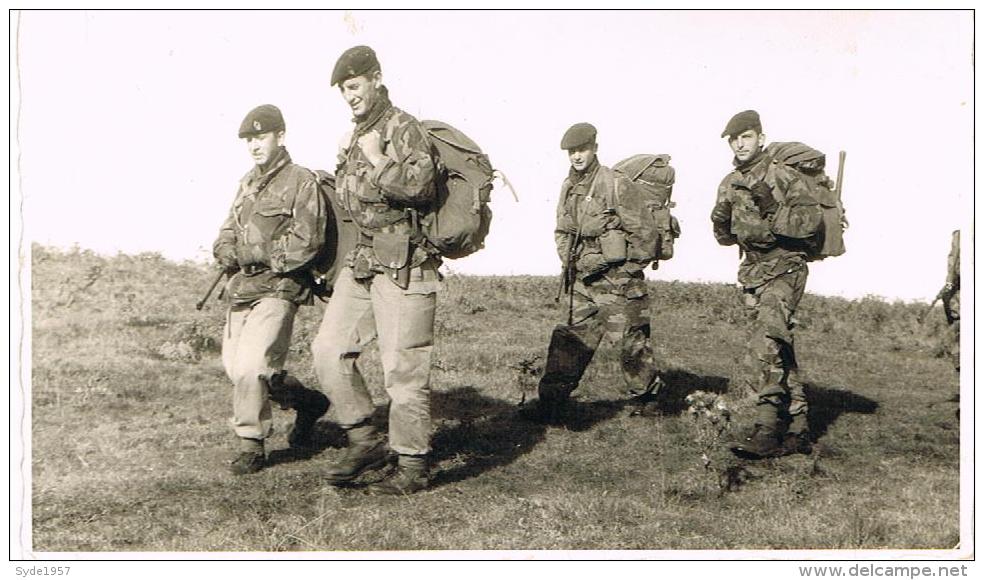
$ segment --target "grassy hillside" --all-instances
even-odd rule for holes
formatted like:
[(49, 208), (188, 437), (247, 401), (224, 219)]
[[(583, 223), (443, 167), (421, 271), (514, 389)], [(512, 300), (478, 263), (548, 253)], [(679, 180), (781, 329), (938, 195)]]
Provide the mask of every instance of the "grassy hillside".
[[(316, 449), (302, 455), (289, 453), (285, 436), (293, 415), (275, 409), (276, 433), (269, 443), (273, 466), (253, 476), (233, 477), (225, 469), (235, 450), (230, 426), (231, 387), (217, 358), (225, 310), (214, 300), (200, 313), (193, 307), (213, 274), (199, 265), (171, 263), (155, 255), (104, 257), (33, 248), (33, 455), (33, 546), (36, 551), (216, 551), (521, 549), (950, 548), (958, 545), (958, 458), (957, 378), (948, 359), (944, 324), (938, 312), (919, 325), (920, 306), (806, 296), (799, 314), (798, 354), (810, 380), (811, 428), (821, 441), (815, 454), (754, 463), (736, 462), (718, 444), (736, 429), (718, 411), (701, 409), (702, 402), (721, 403), (739, 414), (748, 404), (732, 381), (746, 341), (734, 288), (723, 285), (652, 283), (654, 347), (668, 370), (670, 397), (664, 407), (627, 405), (611, 347), (602, 348), (578, 392), (577, 418), (565, 428), (527, 424), (517, 416), (518, 403), (532, 392), (552, 327), (563, 317), (563, 308), (554, 304), (555, 279), (539, 277), (449, 277), (439, 300), (437, 344), (433, 363), (435, 487), (409, 498), (375, 497), (323, 484), (320, 473), (338, 454), (345, 438), (329, 417), (319, 424)], [(309, 349), (324, 307), (320, 305), (300, 311), (288, 364), (292, 372), (315, 386)], [(375, 349), (369, 349), (362, 366), (380, 405), (385, 403)]]

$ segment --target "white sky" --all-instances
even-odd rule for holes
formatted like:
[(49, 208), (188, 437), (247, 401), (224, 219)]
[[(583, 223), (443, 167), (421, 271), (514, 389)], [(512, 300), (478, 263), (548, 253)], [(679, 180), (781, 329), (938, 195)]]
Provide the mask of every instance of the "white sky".
[(828, 153), (828, 172), (834, 177), (838, 150), (848, 151), (843, 194), (850, 221), (846, 255), (813, 266), (808, 289), (815, 293), (929, 300), (943, 283), (951, 230), (970, 231), (973, 221), (973, 24), (971, 11), (853, 12), (418, 12), (21, 12), (17, 48), (20, 94), (19, 144), (24, 226), (27, 239), (58, 246), (78, 245), (105, 253), (157, 251), (172, 259), (209, 259), (212, 242), (250, 159), (235, 134), (246, 111), (261, 103), (276, 103), (287, 117), (287, 145), (296, 163), (333, 171), (337, 142), (350, 125), (350, 113), (328, 78), (338, 54), (356, 43), (376, 49), (394, 104), (415, 115), (450, 122), (475, 139), (513, 183), (522, 201), (516, 204), (504, 188), (494, 192), (494, 222), (485, 251), (447, 264), (455, 272), (481, 274), (554, 274), (560, 271), (551, 236), (556, 198), (569, 164), (558, 143), (567, 126), (585, 120), (599, 127), (600, 159), (608, 166), (636, 152), (670, 153), (678, 173), (674, 196), (683, 230), (674, 259), (648, 275), (653, 279), (734, 282), (738, 250), (715, 244), (708, 219), (718, 182), (730, 168), (731, 152), (719, 134), (733, 112), (757, 108), (769, 139), (802, 141)]

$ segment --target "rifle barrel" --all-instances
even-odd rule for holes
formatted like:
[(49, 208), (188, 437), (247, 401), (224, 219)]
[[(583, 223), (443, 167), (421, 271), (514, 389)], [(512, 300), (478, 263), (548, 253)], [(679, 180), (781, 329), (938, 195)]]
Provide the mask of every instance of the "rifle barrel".
[(844, 167), (846, 159), (846, 151), (839, 151), (839, 160), (837, 176), (836, 181), (836, 191), (838, 199), (840, 199), (842, 194), (842, 190), (844, 171)]
[(214, 279), (204, 295), (196, 304), (196, 310), (201, 310), (208, 299), (222, 278), (225, 274), (225, 270), (220, 270)]

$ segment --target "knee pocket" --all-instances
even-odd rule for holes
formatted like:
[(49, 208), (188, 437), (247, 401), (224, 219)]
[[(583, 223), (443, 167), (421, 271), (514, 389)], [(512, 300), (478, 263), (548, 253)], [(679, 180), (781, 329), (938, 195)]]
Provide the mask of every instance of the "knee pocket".
[(398, 350), (405, 350), (432, 346), (434, 342), (434, 319), (436, 308), (436, 301), (433, 294), (425, 294), (423, 299), (410, 301), (405, 305), (406, 310), (399, 319), (398, 328), (396, 332), (395, 345)]

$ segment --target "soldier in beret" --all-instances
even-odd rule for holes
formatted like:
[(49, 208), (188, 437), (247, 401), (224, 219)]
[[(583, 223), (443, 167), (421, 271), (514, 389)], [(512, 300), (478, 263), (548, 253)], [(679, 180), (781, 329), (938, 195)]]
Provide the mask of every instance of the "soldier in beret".
[(578, 123), (568, 128), (559, 145), (567, 153), (571, 168), (560, 192), (555, 233), (557, 251), (564, 267), (565, 292), (570, 294), (567, 324), (557, 326), (552, 333), (544, 373), (539, 383), (539, 397), (527, 414), (538, 422), (555, 423), (564, 421), (570, 395), (574, 391), (606, 332), (613, 331), (620, 333), (620, 356), (622, 372), (630, 394), (641, 396), (657, 392), (662, 384), (650, 342), (649, 297), (643, 270), (654, 257), (636, 242), (641, 225), (635, 213), (625, 205), (626, 197), (618, 195), (618, 190), (626, 187), (622, 177), (600, 163), (597, 156), (596, 128), (588, 123)]
[(774, 164), (764, 150), (765, 138), (758, 112), (749, 109), (733, 116), (722, 133), (734, 154), (734, 169), (721, 182), (711, 217), (715, 237), (720, 245), (738, 245), (745, 256), (737, 275), (752, 322), (749, 361), (757, 380), (751, 387), (755, 394), (754, 416), (748, 433), (730, 449), (742, 458), (757, 459), (793, 453), (810, 453), (811, 447), (807, 422), (807, 404), (794, 351), (793, 316), (805, 290), (808, 272), (805, 240), (811, 239), (822, 226), (822, 210), (806, 185), (782, 164)]
[(378, 338), (385, 388), (391, 400), (389, 408), (389, 448), (398, 455), (398, 467), (380, 482), (369, 486), (370, 493), (409, 494), (429, 487), (427, 456), (430, 451), (431, 418), (429, 385), (437, 291), (440, 287), (439, 258), (423, 240), (418, 223), (430, 210), (435, 197), (435, 166), (426, 132), (417, 119), (391, 104), (374, 50), (363, 45), (346, 50), (337, 61), (331, 79), (353, 112), (354, 131), (339, 151), (336, 186), (340, 202), (359, 230), (358, 246), (346, 258), (312, 349), (317, 375), (334, 406), (338, 423), (346, 430), (349, 444), (341, 458), (327, 469), (327, 480), (334, 485), (348, 483), (365, 471), (383, 466), (388, 456), (386, 441), (371, 422), (374, 404), (356, 362), (364, 345), (373, 338)]
[(264, 440), (271, 435), (271, 400), (298, 412), (288, 439), (292, 448), (309, 444), (315, 422), (327, 411), (330, 402), (321, 392), (307, 388), (283, 370), (295, 314), (299, 305), (310, 303), (312, 298), (306, 266), (324, 244), (327, 209), (312, 172), (293, 163), (284, 145), (285, 124), (279, 109), (272, 105), (262, 105), (247, 113), (238, 131), (255, 165), (241, 180), (231, 209), (213, 246), (214, 257), (231, 274), (225, 293), (230, 303), (222, 345), (222, 360), (226, 373), (234, 385), (232, 424), (240, 442), (240, 452), (230, 466), (231, 473), (238, 475), (257, 472), (265, 466)]

